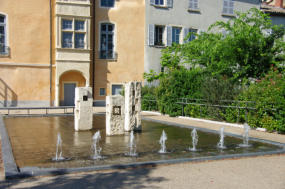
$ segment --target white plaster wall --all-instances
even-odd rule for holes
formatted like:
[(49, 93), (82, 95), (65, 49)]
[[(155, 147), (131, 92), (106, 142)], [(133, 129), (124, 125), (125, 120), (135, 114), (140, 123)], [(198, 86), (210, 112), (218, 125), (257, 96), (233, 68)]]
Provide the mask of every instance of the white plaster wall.
[[(168, 25), (175, 26), (183, 28), (192, 28), (205, 31), (212, 24), (219, 20), (226, 21), (232, 17), (222, 15), (223, 5), (223, 0), (199, 0), (199, 6), (200, 12), (188, 12), (188, 6), (189, 0), (173, 0), (173, 7), (169, 8), (158, 8), (150, 5), (150, 0), (146, 0), (146, 20), (145, 31), (146, 35), (145, 40), (145, 64), (144, 68), (145, 72), (149, 72), (151, 68), (157, 72), (160, 72), (160, 66), (161, 48), (155, 47), (150, 47), (148, 44), (148, 28), (149, 24), (164, 25)], [(260, 0), (235, 0), (234, 5), (234, 11), (244, 11), (248, 10), (253, 7), (260, 8)]]

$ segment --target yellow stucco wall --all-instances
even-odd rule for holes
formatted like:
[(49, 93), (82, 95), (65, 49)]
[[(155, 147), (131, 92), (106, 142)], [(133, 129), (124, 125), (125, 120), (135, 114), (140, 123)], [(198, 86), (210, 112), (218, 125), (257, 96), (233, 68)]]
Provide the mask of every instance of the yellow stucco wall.
[[(23, 1), (7, 0), (0, 0), (0, 13), (3, 13), (7, 15), (7, 21), (8, 45), (10, 48), (10, 56), (6, 57), (0, 57), (0, 78), (10, 89), (14, 91), (18, 101), (45, 101), (49, 102), (50, 98), (49, 87), (50, 86), (49, 82), (50, 78), (49, 75), (50, 53), (50, 23), (49, 0), (28, 0)], [(28, 67), (24, 65), (29, 64)]]
[[(104, 8), (100, 8), (100, 1), (96, 1), (95, 15), (95, 32), (96, 42), (95, 47), (96, 51), (95, 56), (95, 100), (105, 100), (105, 96), (99, 96), (99, 88), (106, 88), (107, 95), (109, 95), (111, 91), (111, 83), (121, 83), (129, 81), (143, 81), (144, 63), (144, 40), (145, 32), (144, 34), (145, 16), (145, 0), (121, 0), (119, 1), (115, 1), (115, 7), (110, 9)], [(99, 31), (101, 22), (110, 22), (115, 24), (115, 50), (118, 54), (118, 59), (115, 61), (111, 61), (99, 59), (99, 52), (100, 33)]]

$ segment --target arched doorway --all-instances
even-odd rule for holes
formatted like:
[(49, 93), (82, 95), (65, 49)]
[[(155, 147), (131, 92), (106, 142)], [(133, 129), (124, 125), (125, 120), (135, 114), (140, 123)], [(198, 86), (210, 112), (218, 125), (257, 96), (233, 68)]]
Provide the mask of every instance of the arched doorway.
[(59, 98), (61, 107), (62, 106), (74, 106), (75, 88), (78, 87), (84, 87), (86, 84), (86, 80), (82, 74), (80, 72), (76, 71), (69, 71), (67, 72), (66, 72), (61, 75), (59, 85), (60, 93)]

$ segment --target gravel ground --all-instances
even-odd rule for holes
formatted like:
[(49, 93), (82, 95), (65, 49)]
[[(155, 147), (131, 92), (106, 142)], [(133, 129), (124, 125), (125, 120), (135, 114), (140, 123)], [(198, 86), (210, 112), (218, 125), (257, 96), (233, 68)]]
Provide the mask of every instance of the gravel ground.
[[(195, 163), (189, 163), (165, 165), (149, 168), (145, 168), (121, 170), (100, 171), (84, 173), (80, 173), (57, 176), (38, 177), (18, 180), (4, 181), (0, 181), (0, 188), (77, 188), (113, 188), (191, 188), (197, 188), (202, 189), (206, 188), (221, 189), (241, 189), (285, 189), (285, 155), (261, 156), (257, 157), (211, 161)], [(162, 120), (217, 130), (223, 125), (221, 124), (213, 124), (185, 119), (171, 118), (167, 116), (148, 115), (145, 117), (150, 117), (158, 120)], [(285, 136), (272, 133), (268, 133), (252, 130), (251, 129), (250, 136), (285, 143)], [(225, 131), (237, 134), (242, 134), (242, 129), (226, 126)], [(0, 174), (3, 175), (2, 169), (2, 162), (1, 167)]]

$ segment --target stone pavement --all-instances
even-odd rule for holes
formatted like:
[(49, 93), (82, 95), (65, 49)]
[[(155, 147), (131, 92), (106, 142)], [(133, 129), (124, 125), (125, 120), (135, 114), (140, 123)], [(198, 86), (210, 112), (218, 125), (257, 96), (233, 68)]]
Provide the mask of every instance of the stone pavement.
[[(201, 189), (208, 188), (219, 189), (223, 188), (240, 189), (285, 189), (285, 154), (280, 155), (264, 156), (246, 158), (232, 159), (194, 163), (193, 162), (185, 163), (142, 168), (121, 170), (96, 171), (92, 172), (71, 174), (59, 176), (54, 176), (38, 177), (26, 179), (6, 181), (0, 182), (0, 188), (80, 188), (141, 188), (197, 188)], [(166, 121), (217, 130), (221, 127), (221, 124), (213, 124), (185, 119), (173, 118), (166, 116), (144, 114), (144, 116)], [(249, 136), (285, 143), (285, 136), (272, 133), (268, 133), (251, 130)], [(241, 134), (243, 129), (226, 126), (225, 131), (237, 134)], [(105, 109), (101, 109), (97, 112), (103, 112)]]

